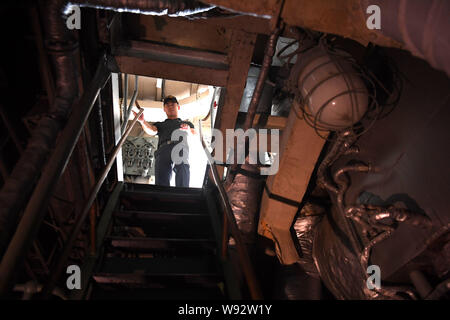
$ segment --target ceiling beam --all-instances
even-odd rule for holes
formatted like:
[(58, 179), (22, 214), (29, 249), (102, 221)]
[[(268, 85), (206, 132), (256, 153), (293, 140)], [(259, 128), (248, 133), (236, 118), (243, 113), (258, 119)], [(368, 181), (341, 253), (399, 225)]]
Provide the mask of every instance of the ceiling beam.
[(215, 69), (224, 70), (228, 70), (228, 62), (226, 54), (209, 52), (201, 50), (195, 50), (191, 49), (159, 44), (156, 44), (143, 41), (128, 41), (120, 43), (122, 44), (115, 48), (113, 52), (116, 55), (123, 55), (137, 57), (152, 60), (195, 66), (204, 67)]
[(229, 46), (229, 41), (231, 37), (231, 30), (205, 23), (198, 20), (189, 20), (183, 17), (171, 17), (157, 16), (126, 14), (124, 17), (124, 28), (126, 28), (127, 33), (131, 39), (139, 39), (151, 41), (155, 43), (165, 43), (186, 48), (193, 48), (201, 50), (219, 53), (227, 53)]
[[(234, 129), (236, 122), (247, 78), (256, 40), (256, 34), (248, 33), (237, 30), (234, 30), (231, 40), (231, 48), (229, 54), (230, 67), (226, 84), (226, 89), (224, 102), (223, 106), (219, 106), (219, 112), (215, 122), (215, 128), (220, 129), (225, 138), (226, 129)], [(223, 177), (223, 167), (218, 167), (219, 175)], [(224, 158), (226, 155), (226, 144), (224, 144)]]
[(203, 2), (219, 6), (219, 7), (232, 10), (238, 12), (250, 12), (257, 15), (271, 19), (270, 18), (276, 13), (276, 9), (278, 4), (281, 0), (265, 0), (253, 1), (231, 0), (203, 0)]
[(115, 58), (117, 63), (118, 71), (123, 73), (130, 74), (174, 80), (204, 84), (219, 86), (226, 86), (227, 82), (228, 70), (218, 70), (209, 68), (192, 66), (174, 63), (165, 62), (127, 56), (116, 56)]
[[(381, 46), (402, 48), (402, 44), (387, 36), (378, 30), (371, 30), (367, 28), (366, 23), (368, 16), (365, 12), (367, 8), (361, 0), (285, 0), (282, 12), (281, 17), (286, 24), (337, 35), (355, 40), (365, 46), (370, 42)], [(245, 1), (239, 0), (203, 0), (203, 2), (212, 4), (238, 12), (251, 14), (255, 14), (261, 16), (273, 16), (277, 13), (275, 9), (280, 0)]]
[(210, 92), (208, 88), (207, 90), (206, 90), (200, 94), (197, 94), (197, 92), (194, 93), (190, 95), (190, 96), (183, 99), (179, 100), (179, 104), (182, 105), (192, 103), (205, 98), (209, 96)]

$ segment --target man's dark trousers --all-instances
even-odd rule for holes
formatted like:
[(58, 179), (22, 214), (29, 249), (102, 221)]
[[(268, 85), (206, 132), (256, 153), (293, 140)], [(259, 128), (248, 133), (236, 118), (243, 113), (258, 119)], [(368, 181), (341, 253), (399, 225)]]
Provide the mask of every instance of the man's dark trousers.
[(170, 182), (172, 174), (172, 169), (175, 173), (175, 183), (177, 187), (189, 187), (190, 175), (190, 168), (189, 164), (182, 163), (175, 166), (171, 158), (171, 154), (174, 144), (165, 144), (167, 145), (160, 146), (155, 153), (155, 184), (163, 186), (170, 186)]

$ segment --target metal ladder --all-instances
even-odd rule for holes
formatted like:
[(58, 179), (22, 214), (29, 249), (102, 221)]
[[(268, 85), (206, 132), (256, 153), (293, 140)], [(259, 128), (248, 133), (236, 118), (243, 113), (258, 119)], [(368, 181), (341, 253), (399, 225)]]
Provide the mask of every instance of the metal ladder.
[(98, 227), (97, 239), (100, 246), (97, 257), (92, 257), (92, 261), (85, 264), (82, 274), (93, 274), (84, 280), (83, 288), (71, 298), (79, 299), (225, 299), (236, 296), (237, 289), (229, 290), (225, 280), (233, 278), (224, 274), (224, 267), (219, 254), (220, 226), (210, 213), (214, 208), (209, 205), (203, 189), (161, 187), (152, 185), (126, 184), (119, 183), (110, 198)]

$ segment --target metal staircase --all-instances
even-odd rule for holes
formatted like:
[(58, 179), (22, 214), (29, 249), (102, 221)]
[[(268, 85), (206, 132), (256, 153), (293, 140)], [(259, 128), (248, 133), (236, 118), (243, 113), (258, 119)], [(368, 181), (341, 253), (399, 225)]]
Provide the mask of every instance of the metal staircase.
[(120, 184), (112, 195), (103, 215), (105, 220), (100, 224), (97, 239), (100, 243), (98, 258), (93, 264), (92, 273), (88, 283), (84, 298), (93, 299), (226, 299), (231, 296), (225, 278), (223, 264), (218, 253), (219, 243), (221, 236), (214, 210), (208, 203), (204, 189), (172, 188), (149, 185), (127, 184)]
[[(109, 159), (95, 183), (64, 244), (46, 283), (39, 288), (40, 299), (49, 299), (57, 286), (62, 283), (69, 264), (70, 253), (89, 215), (91, 219), (91, 249), (81, 266), (81, 288), (72, 291), (68, 298), (76, 300), (85, 299), (228, 299), (248, 298), (259, 300), (263, 298), (248, 251), (244, 243), (225, 190), (220, 179), (216, 166), (201, 137), (202, 143), (208, 158), (210, 175), (205, 175), (205, 183), (202, 189), (164, 187), (151, 185), (129, 184), (118, 182), (112, 192), (108, 191), (109, 199), (100, 216), (91, 211), (98, 194), (126, 139), (143, 110), (142, 108), (124, 133), (112, 151)], [(29, 212), (24, 214), (0, 266), (4, 270), (0, 279), (0, 293), (6, 293), (13, 282), (17, 263), (25, 253), (36, 235), (30, 231), (33, 226), (39, 226), (43, 218), (39, 210), (30, 206)], [(63, 155), (53, 158), (60, 165), (64, 165)], [(43, 181), (44, 186), (51, 188), (52, 182)], [(36, 197), (42, 197), (39, 192)]]

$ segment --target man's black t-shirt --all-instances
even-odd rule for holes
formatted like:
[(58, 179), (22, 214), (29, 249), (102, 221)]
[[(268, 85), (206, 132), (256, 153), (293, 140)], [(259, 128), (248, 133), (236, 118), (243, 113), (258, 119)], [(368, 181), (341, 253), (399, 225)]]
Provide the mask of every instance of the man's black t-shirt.
[(152, 124), (157, 127), (159, 139), (158, 140), (158, 148), (163, 144), (171, 140), (171, 136), (173, 132), (177, 129), (180, 129), (180, 125), (184, 123), (190, 126), (190, 128), (194, 128), (194, 126), (191, 122), (187, 121), (184, 121), (179, 118), (175, 118), (177, 119), (167, 119), (163, 122), (156, 122)]

